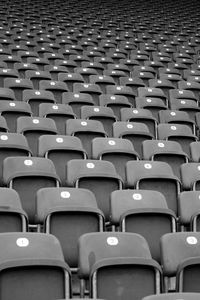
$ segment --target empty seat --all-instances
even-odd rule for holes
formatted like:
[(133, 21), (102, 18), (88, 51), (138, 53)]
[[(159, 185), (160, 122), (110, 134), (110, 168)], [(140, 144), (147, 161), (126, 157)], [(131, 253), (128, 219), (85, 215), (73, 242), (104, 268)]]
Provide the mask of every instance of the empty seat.
[(134, 150), (132, 143), (129, 140), (117, 138), (95, 138), (92, 142), (92, 157), (93, 159), (97, 159), (109, 161), (114, 165), (118, 174), (120, 175), (124, 182), (125, 182), (125, 166), (127, 161), (131, 160), (135, 160), (139, 159), (138, 153)]
[(113, 127), (113, 124), (116, 120), (116, 118), (113, 111), (110, 107), (98, 106), (82, 106), (81, 109), (81, 117), (82, 119), (97, 120), (101, 122), (102, 123), (105, 130), (109, 137), (113, 135), (112, 129)]
[(110, 85), (109, 84), (106, 88), (106, 92), (107, 94), (116, 95), (121, 95), (126, 97), (133, 107), (137, 106), (136, 105), (135, 100), (135, 95), (130, 87), (126, 86), (114, 85), (116, 86)]
[(117, 190), (122, 188), (122, 181), (120, 177), (116, 172), (114, 165), (110, 162), (106, 161), (94, 160), (82, 160), (78, 159), (78, 160), (74, 159), (67, 163), (67, 186), (74, 187), (85, 188), (91, 190), (94, 194), (96, 198), (98, 207), (102, 210), (104, 214), (107, 222), (109, 221), (110, 211), (110, 195), (113, 190)]
[(66, 104), (55, 104), (45, 103), (41, 103), (39, 106), (39, 117), (44, 117), (53, 119), (56, 125), (57, 130), (59, 134), (65, 134), (66, 132), (66, 122), (68, 119), (72, 119), (76, 118), (76, 116), (73, 111), (70, 105)]
[(171, 167), (173, 171), (174, 175), (176, 175), (179, 179), (180, 177), (180, 168), (181, 164), (186, 163), (188, 162), (189, 158), (186, 153), (184, 153), (180, 144), (174, 141), (154, 140), (145, 140), (147, 141), (143, 141), (143, 159), (146, 160), (159, 161), (163, 161), (169, 164)]
[(199, 292), (199, 260), (200, 252), (199, 247), (200, 233), (194, 232), (179, 232), (177, 233), (168, 233), (161, 237), (161, 246), (162, 260), (163, 270), (164, 276), (169, 277), (176, 276), (176, 292)]
[(99, 98), (100, 102), (100, 106), (105, 106), (110, 107), (113, 111), (116, 117), (120, 120), (120, 112), (121, 108), (129, 108), (133, 106), (131, 104), (125, 96), (119, 95), (106, 94), (102, 94)]
[(60, 178), (62, 185), (65, 186), (66, 182), (66, 166), (68, 161), (74, 159), (85, 159), (87, 158), (87, 154), (83, 148), (82, 145), (81, 141), (76, 137), (71, 136), (53, 135), (43, 135), (39, 137), (39, 146), (38, 144), (39, 149), (38, 152), (39, 156), (43, 157), (48, 158), (53, 162), (56, 169), (56, 171)]
[(27, 231), (28, 227), (28, 218), (25, 212), (22, 208), (21, 202), (18, 193), (14, 190), (7, 188), (0, 188), (1, 197), (0, 200), (0, 231), (1, 233), (6, 232), (23, 232)]
[(189, 126), (182, 124), (160, 124), (162, 123), (158, 124), (158, 138), (161, 140), (169, 140), (179, 142), (184, 152), (190, 157), (190, 143), (196, 141), (197, 141), (197, 137), (192, 133), (192, 131)]
[(181, 169), (181, 174), (183, 189), (186, 190), (200, 190), (200, 164), (195, 162), (191, 162), (191, 163), (182, 164)]
[(160, 263), (160, 240), (161, 236), (166, 233), (175, 232), (177, 219), (174, 212), (169, 209), (168, 208), (166, 201), (164, 197), (160, 192), (151, 190), (134, 190), (130, 189), (128, 190), (124, 190), (116, 191), (112, 192), (111, 197), (111, 223), (122, 232), (130, 232), (137, 233), (143, 236), (147, 241), (150, 248), (151, 253), (152, 257)]
[(102, 93), (98, 85), (89, 83), (74, 83), (73, 88), (73, 92), (78, 93), (85, 93), (91, 95), (92, 98), (95, 104), (95, 105), (99, 105), (99, 97)]
[(156, 190), (160, 192), (164, 195), (167, 202), (168, 208), (175, 212), (177, 214), (178, 195), (180, 192), (180, 182), (177, 177), (173, 173), (172, 168), (166, 162), (154, 161), (129, 161), (126, 165), (126, 177), (127, 179), (126, 184), (127, 188), (130, 188)]
[(84, 80), (82, 76), (80, 75), (82, 74), (74, 73), (60, 73), (58, 76), (58, 80), (63, 82), (66, 83), (67, 87), (70, 92), (73, 92), (73, 84), (76, 83), (81, 82), (79, 83), (84, 83)]
[(144, 123), (148, 128), (150, 133), (155, 137), (157, 137), (157, 121), (153, 116), (150, 110), (146, 109), (126, 108), (121, 108), (121, 121), (131, 122)]
[(114, 80), (111, 76), (101, 75), (102, 76), (98, 75), (90, 75), (90, 83), (98, 85), (103, 93), (106, 93), (106, 87), (109, 85), (115, 85), (115, 81)]
[(64, 82), (60, 81), (59, 81), (41, 80), (39, 84), (40, 89), (43, 90), (51, 92), (54, 96), (55, 99), (57, 103), (61, 103), (62, 101), (62, 97), (63, 93), (68, 92), (68, 90), (67, 86)]
[(23, 101), (27, 102), (31, 106), (31, 110), (34, 116), (38, 116), (39, 114), (39, 107), (40, 103), (55, 103), (56, 101), (54, 97), (53, 93), (49, 92), (50, 91), (38, 90), (24, 90), (23, 93)]
[(138, 90), (138, 97), (155, 98), (162, 99), (165, 105), (168, 106), (168, 100), (163, 91), (161, 91), (163, 90), (159, 88), (147, 87), (139, 87)]
[(148, 128), (145, 124), (141, 123), (133, 122), (124, 122), (120, 121), (122, 122), (115, 122), (113, 125), (113, 137), (118, 138), (124, 138), (130, 140), (133, 145), (134, 149), (136, 150), (139, 155), (139, 157), (142, 157), (142, 142), (147, 139), (153, 139), (153, 137), (151, 133), (149, 132)]
[(81, 235), (86, 233), (102, 231), (104, 227), (104, 217), (102, 213), (98, 208), (95, 198), (91, 191), (85, 189), (71, 188), (42, 188), (37, 193), (37, 216), (38, 223), (44, 225), (44, 232), (56, 236), (61, 244), (65, 260), (73, 271), (77, 271), (78, 263), (78, 240)]
[(154, 118), (157, 120), (160, 118), (158, 118), (159, 114), (159, 111), (162, 110), (168, 109), (168, 106), (166, 106), (161, 98), (155, 97), (136, 97), (136, 108), (141, 109), (146, 109), (150, 110)]
[(33, 84), (31, 80), (27, 79), (22, 79), (6, 78), (4, 82), (4, 86), (13, 90), (15, 95), (16, 100), (21, 101), (23, 100), (23, 91), (26, 89), (33, 89)]
[(95, 104), (93, 100), (91, 95), (83, 93), (79, 93), (65, 92), (62, 96), (62, 102), (63, 104), (67, 104), (71, 106), (74, 112), (78, 118), (81, 118), (81, 107), (86, 105), (89, 106), (89, 105), (94, 106)]
[(30, 157), (32, 158), (24, 157), (9, 157), (4, 160), (3, 169), (3, 180), (5, 185), (17, 191), (21, 200), (22, 206), (28, 215), (30, 224), (35, 224), (36, 202), (36, 193), (38, 189), (45, 187), (52, 187), (59, 186), (60, 179), (56, 173), (56, 171), (52, 161), (48, 159), (36, 157)]
[(34, 89), (38, 90), (39, 88), (40, 81), (45, 80), (49, 80), (49, 81), (51, 80), (51, 76), (49, 72), (45, 71), (35, 70), (37, 71), (33, 70), (27, 70), (25, 73), (25, 78), (30, 79), (32, 81)]
[(191, 119), (186, 111), (174, 110), (161, 110), (159, 113), (159, 117), (160, 123), (180, 124), (186, 125), (190, 127), (194, 135), (195, 133), (196, 135), (196, 129), (195, 122)]
[(181, 225), (185, 230), (185, 231), (189, 230), (190, 231), (200, 231), (200, 214), (199, 216), (200, 208), (199, 202), (200, 196), (200, 191), (184, 191), (180, 193), (179, 198), (179, 221)]
[(65, 263), (61, 247), (58, 240), (52, 235), (48, 235), (40, 233), (1, 233), (0, 245), (1, 257), (0, 263), (2, 271), (1, 274), (1, 298), (5, 300), (9, 300), (13, 292), (17, 300), (27, 299), (27, 297), (32, 300), (41, 299), (69, 298), (71, 295), (70, 290), (71, 286), (70, 281), (71, 273), (68, 265)]
[[(160, 279), (161, 269), (157, 262), (152, 259), (148, 245), (145, 239), (141, 235), (130, 233), (105, 232), (107, 233), (88, 233), (80, 237), (79, 242), (79, 276), (83, 281), (90, 280), (90, 295), (94, 298), (100, 297), (108, 299), (129, 299), (138, 300), (142, 297), (151, 294), (159, 293), (161, 280)], [(93, 261), (90, 260), (91, 255), (93, 255)], [(145, 278), (145, 288), (143, 284)], [(158, 280), (155, 282), (156, 276)]]
[(7, 78), (19, 78), (19, 72), (18, 74), (17, 70), (4, 68), (1, 68), (0, 71), (0, 87), (2, 87), (3, 89), (4, 85), (4, 80)]
[(76, 119), (71, 119), (66, 122), (66, 134), (78, 137), (81, 141), (84, 149), (85, 149), (87, 153), (89, 158), (91, 158), (92, 152), (92, 140), (97, 137), (106, 137), (107, 135), (101, 122), (96, 120), (88, 120), (80, 119), (74, 120)]
[(39, 136), (46, 134), (57, 134), (57, 130), (55, 122), (52, 119), (48, 118), (42, 118), (36, 117), (38, 118), (30, 117), (19, 117), (17, 120), (17, 133), (20, 133), (24, 135), (27, 139), (29, 147), (30, 148), (33, 155), (33, 156), (37, 156), (38, 152), (38, 140)]

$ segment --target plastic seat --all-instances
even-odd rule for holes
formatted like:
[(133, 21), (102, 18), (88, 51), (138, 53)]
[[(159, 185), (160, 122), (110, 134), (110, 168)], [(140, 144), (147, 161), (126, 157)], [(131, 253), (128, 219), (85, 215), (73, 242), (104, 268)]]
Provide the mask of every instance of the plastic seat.
[(114, 165), (117, 172), (120, 175), (124, 182), (125, 182), (125, 165), (127, 161), (132, 160), (138, 160), (139, 158), (138, 154), (134, 149), (132, 144), (129, 140), (117, 138), (95, 138), (92, 142), (92, 157), (93, 159), (97, 159), (109, 161)]
[(195, 162), (189, 162), (191, 163), (183, 164), (182, 163), (181, 170), (181, 176), (183, 188), (185, 190), (199, 190), (200, 188), (200, 178), (199, 174), (200, 164)]
[(31, 116), (32, 114), (31, 108), (29, 104), (24, 102), (19, 101), (15, 101), (1, 100), (0, 103), (0, 113), (3, 118), (5, 118), (6, 124), (7, 124), (4, 131), (7, 131), (8, 128), (9, 132), (16, 132), (17, 126), (17, 118), (21, 116)]
[(97, 137), (106, 137), (107, 135), (101, 122), (96, 120), (92, 120), (76, 119), (78, 120), (70, 119), (72, 120), (67, 120), (66, 125), (66, 134), (69, 135), (78, 137), (81, 141), (84, 149), (85, 149), (87, 153), (89, 158), (91, 158), (92, 152), (92, 140)]
[(6, 55), (6, 54), (4, 55), (0, 55), (0, 60), (7, 63), (7, 67), (11, 69), (13, 69), (14, 65), (14, 64), (18, 62), (18, 63), (22, 62), (22, 61), (19, 56), (10, 55)]
[(75, 68), (74, 71), (76, 73), (81, 74), (83, 78), (85, 83), (89, 83), (89, 80), (90, 76), (94, 75), (98, 75), (98, 73), (95, 69), (83, 67), (78, 67), (80, 68)]
[(159, 161), (163, 161), (169, 164), (171, 167), (175, 176), (177, 176), (180, 180), (180, 168), (181, 164), (186, 163), (188, 162), (189, 158), (186, 153), (184, 153), (182, 149), (180, 144), (174, 141), (153, 140), (147, 140), (143, 142), (143, 159), (146, 160)]
[(126, 108), (122, 108), (121, 111), (121, 121), (131, 122), (144, 123), (148, 128), (150, 133), (155, 137), (157, 137), (157, 121), (153, 116), (150, 110), (146, 109)]
[[(146, 295), (158, 293), (160, 292), (160, 285), (161, 281), (160, 277), (162, 273), (160, 266), (152, 259), (148, 245), (146, 241), (142, 236), (132, 233), (106, 232), (104, 233), (92, 233), (84, 234), (79, 240), (79, 276), (84, 283), (89, 277), (90, 285), (90, 295), (94, 298), (100, 297), (108, 299), (127, 299), (131, 297), (133, 300), (140, 299)], [(89, 258), (93, 252), (94, 256), (94, 260), (89, 264)], [(145, 287), (141, 284), (145, 277)], [(158, 280), (156, 283), (156, 274)]]
[(121, 95), (126, 97), (131, 104), (131, 105), (135, 107), (135, 95), (130, 87), (126, 86), (121, 86), (117, 85), (119, 86), (108, 85), (106, 88), (106, 92), (107, 94), (116, 95)]
[(37, 156), (38, 152), (38, 140), (41, 135), (48, 134), (57, 134), (57, 130), (55, 122), (52, 119), (48, 118), (42, 118), (36, 117), (38, 118), (30, 117), (19, 117), (17, 120), (17, 133), (20, 133), (24, 135), (27, 139), (29, 147), (33, 155), (33, 156)]
[(62, 184), (64, 187), (66, 184), (66, 166), (68, 161), (74, 159), (85, 159), (87, 158), (87, 154), (83, 148), (81, 142), (78, 137), (59, 135), (42, 135), (39, 139), (38, 152), (39, 156), (44, 157), (49, 159), (53, 162)]
[(53, 93), (54, 97), (55, 98), (57, 103), (61, 103), (62, 101), (62, 97), (63, 93), (68, 92), (68, 88), (66, 84), (64, 82), (60, 81), (53, 81), (41, 80), (39, 84), (39, 88), (42, 90), (51, 91), (49, 92)]
[(187, 90), (192, 91), (196, 98), (199, 99), (200, 87), (200, 83), (196, 81), (192, 80), (194, 81), (179, 81), (178, 85), (179, 89), (183, 90)]
[(22, 208), (21, 203), (19, 196), (16, 191), (6, 188), (0, 188), (1, 197), (0, 202), (0, 231), (1, 233), (12, 232), (23, 232), (27, 231), (28, 225), (28, 220), (27, 216), (25, 212)]
[(195, 95), (191, 90), (181, 89), (174, 89), (169, 92), (170, 99), (176, 99), (191, 100), (196, 101), (198, 104), (198, 99)]
[(169, 209), (173, 210), (177, 215), (177, 199), (180, 192), (180, 182), (174, 174), (170, 165), (165, 162), (144, 160), (142, 161), (130, 161), (126, 163), (127, 188), (132, 188), (150, 190), (155, 190), (160, 192), (164, 195)]
[(143, 80), (139, 78), (135, 77), (131, 78), (133, 77), (121, 77), (120, 80), (120, 85), (125, 86), (127, 86), (131, 88), (135, 96), (138, 96), (138, 89), (139, 87), (143, 87), (146, 85), (143, 82)]
[(15, 62), (14, 67), (18, 72), (21, 78), (25, 78), (25, 72), (29, 70), (33, 70), (37, 71), (38, 69), (38, 68), (35, 64), (31, 63), (33, 64), (29, 63), (16, 63)]
[(115, 81), (114, 80), (111, 76), (101, 75), (90, 75), (90, 83), (97, 85), (98, 85), (103, 93), (106, 93), (106, 87), (109, 85), (115, 85)]
[(33, 70), (27, 70), (25, 73), (25, 78), (30, 79), (32, 81), (34, 89), (38, 90), (39, 88), (39, 84), (41, 80), (51, 80), (51, 76), (49, 72), (45, 71), (35, 70), (37, 71)]
[[(97, 62), (82, 62), (81, 65), (83, 68), (90, 68), (96, 70), (99, 75), (102, 75), (103, 73), (104, 68), (102, 64)], [(92, 76), (97, 76), (95, 75), (89, 75)]]
[(76, 93), (85, 93), (91, 95), (92, 98), (95, 104), (95, 105), (99, 105), (99, 97), (102, 93), (98, 85), (94, 84), (78, 83), (74, 83), (73, 88), (73, 92)]
[(163, 89), (158, 88), (146, 87), (139, 87), (138, 90), (138, 97), (153, 98), (155, 99), (156, 98), (163, 100), (164, 105), (167, 106), (168, 106), (168, 100), (164, 94), (165, 93), (161, 90)]
[(91, 95), (89, 94), (83, 93), (79, 93), (65, 92), (67, 93), (63, 93), (62, 98), (62, 102), (64, 105), (67, 104), (71, 106), (74, 112), (78, 118), (81, 118), (81, 107), (86, 106), (94, 106), (95, 104), (93, 100)]
[(106, 133), (107, 133), (110, 138), (113, 134), (112, 130), (113, 126), (113, 123), (116, 122), (116, 118), (112, 109), (108, 107), (98, 106), (82, 106), (81, 109), (81, 118), (83, 119), (96, 120), (101, 122), (102, 123)]
[(56, 101), (54, 97), (53, 93), (43, 90), (24, 90), (23, 93), (23, 101), (27, 102), (30, 105), (31, 109), (32, 112), (34, 116), (38, 116), (39, 114), (39, 105), (42, 103), (55, 103)]
[(4, 80), (7, 78), (19, 78), (19, 72), (18, 74), (17, 70), (11, 69), (1, 68), (0, 71), (0, 87), (4, 87)]
[(159, 111), (162, 110), (168, 109), (168, 107), (166, 106), (161, 98), (153, 97), (136, 97), (136, 108), (139, 109), (146, 109), (150, 110), (154, 118), (158, 121)]
[(153, 139), (153, 137), (151, 133), (149, 132), (148, 128), (145, 124), (141, 123), (133, 122), (124, 122), (120, 121), (122, 122), (115, 122), (113, 125), (113, 137), (118, 138), (123, 138), (128, 139), (132, 143), (134, 148), (140, 157), (142, 157), (142, 142), (147, 139)]
[(67, 163), (67, 186), (72, 187), (84, 188), (88, 189), (93, 192), (96, 198), (97, 204), (98, 206), (103, 212), (107, 221), (109, 221), (110, 211), (110, 202), (109, 200), (111, 192), (122, 188), (122, 180), (118, 174), (117, 174), (114, 166), (111, 162), (98, 160), (89, 160), (73, 159)]
[(104, 217), (101, 211), (98, 209), (95, 197), (91, 191), (85, 189), (73, 188), (42, 188), (37, 193), (37, 217), (38, 223), (43, 225), (45, 229), (44, 232), (56, 236), (61, 244), (65, 260), (73, 271), (77, 271), (78, 263), (78, 240), (80, 236), (86, 233), (102, 231), (104, 227)]
[(48, 66), (49, 66), (49, 62), (48, 59), (40, 57), (28, 57), (27, 59), (27, 63), (34, 64), (36, 67), (37, 65), (38, 70), (43, 72), (45, 71), (45, 67)]
[(1, 102), (3, 100), (12, 100), (12, 101), (16, 100), (15, 95), (12, 89), (8, 88), (0, 88), (0, 98)]
[(158, 139), (163, 140), (169, 140), (179, 142), (184, 152), (190, 157), (190, 143), (196, 141), (197, 141), (197, 137), (193, 134), (191, 129), (189, 126), (182, 124), (158, 124), (158, 128), (157, 126), (158, 132)]
[[(162, 260), (163, 270), (164, 276), (169, 277), (176, 276), (176, 292), (199, 292), (198, 278), (199, 268), (199, 243), (200, 233), (194, 232), (180, 232), (178, 233), (173, 233), (165, 234), (161, 239), (161, 246)], [(195, 278), (195, 280), (192, 279)]]
[[(1, 260), (1, 295), (2, 299), (9, 299), (14, 291), (16, 300), (24, 300), (28, 298), (34, 300), (39, 299), (60, 298), (69, 298), (71, 295), (70, 288), (71, 290), (71, 273), (68, 265), (65, 263), (61, 247), (57, 238), (52, 235), (47, 235), (43, 233), (16, 233), (1, 233), (1, 238), (0, 249), (2, 255)], [(28, 289), (23, 289), (25, 285)]]
[(66, 66), (58, 66), (46, 65), (44, 68), (44, 70), (49, 72), (51, 75), (51, 79), (54, 81), (58, 81), (58, 74), (61, 73), (68, 73), (68, 70)]
[(125, 96), (119, 95), (115, 95), (103, 94), (99, 97), (100, 105), (103, 106), (110, 107), (113, 111), (116, 117), (120, 120), (120, 110), (123, 108), (129, 108), (133, 106), (131, 104)]
[(173, 74), (160, 74), (160, 80), (168, 80), (172, 83), (176, 90), (177, 88), (178, 90), (178, 82), (182, 80), (182, 79), (181, 75), (175, 74), (171, 73)]
[[(74, 73), (74, 70), (77, 66), (76, 62), (72, 60), (62, 60), (58, 59), (56, 60), (55, 61), (55, 66), (64, 66), (67, 70), (66, 74), (67, 73)], [(59, 80), (59, 75), (58, 78), (57, 80)]]
[(36, 157), (28, 157), (16, 156), (14, 157), (8, 157), (4, 159), (3, 166), (3, 179), (5, 186), (9, 187), (17, 191), (21, 200), (22, 206), (26, 212), (28, 216), (30, 224), (35, 224), (36, 202), (36, 193), (40, 188), (47, 187), (59, 187), (60, 180), (57, 174), (54, 166), (52, 161), (48, 159)]
[(74, 61), (76, 62), (78, 67), (81, 67), (81, 63), (85, 61), (88, 62), (91, 60), (86, 56), (82, 55), (71, 55), (70, 54), (69, 59)]
[(199, 299), (200, 293), (165, 293), (167, 294), (154, 295), (148, 296), (143, 298), (142, 300), (180, 300), (178, 299), (187, 300), (197, 300)]
[(149, 82), (149, 87), (156, 88), (158, 88), (162, 90), (167, 99), (169, 98), (169, 90), (174, 89), (174, 85), (168, 80), (166, 79), (160, 80), (162, 79), (150, 79)]
[(33, 89), (33, 84), (31, 80), (27, 79), (22, 79), (6, 78), (4, 81), (4, 86), (7, 88), (12, 89), (15, 95), (16, 100), (21, 101), (23, 100), (23, 91), (26, 89)]
[(144, 86), (148, 86), (148, 83), (150, 79), (154, 79), (155, 78), (154, 74), (151, 73), (153, 72), (149, 72), (137, 71), (138, 70), (134, 71), (133, 72), (132, 76), (138, 78), (142, 79), (143, 83), (146, 85)]
[(76, 116), (73, 111), (70, 105), (64, 104), (55, 104), (45, 103), (41, 103), (39, 106), (39, 117), (42, 117), (49, 118), (53, 119), (56, 125), (57, 131), (60, 135), (61, 134), (65, 135), (66, 131), (66, 122), (68, 119), (72, 119), (76, 118)]
[(160, 123), (180, 124), (186, 125), (190, 127), (194, 135), (195, 133), (196, 135), (196, 125), (194, 121), (190, 119), (190, 118), (187, 112), (178, 110), (161, 110), (159, 113), (159, 117)]
[(111, 223), (115, 225), (115, 228), (119, 228), (120, 231), (125, 232), (130, 232), (139, 234), (143, 236), (146, 240), (150, 248), (151, 254), (154, 259), (160, 263), (161, 254), (160, 253), (160, 239), (162, 235), (172, 232), (176, 232), (176, 227), (177, 219), (173, 211), (168, 208), (166, 201), (164, 197), (160, 192), (151, 190), (130, 190), (113, 191), (111, 195)]
[(182, 231), (190, 231), (199, 232), (200, 230), (199, 213), (200, 209), (199, 205), (200, 191), (184, 191), (180, 193), (179, 198), (179, 221), (183, 229)]
[(84, 80), (81, 74), (75, 73), (60, 73), (58, 76), (58, 80), (63, 82), (66, 83), (67, 87), (70, 92), (73, 92), (73, 87), (74, 83), (84, 83)]
[(104, 70), (103, 73), (103, 75), (110, 76), (114, 79), (116, 85), (119, 85), (120, 83), (120, 78), (123, 77), (127, 77), (127, 75), (124, 71), (118, 70)]

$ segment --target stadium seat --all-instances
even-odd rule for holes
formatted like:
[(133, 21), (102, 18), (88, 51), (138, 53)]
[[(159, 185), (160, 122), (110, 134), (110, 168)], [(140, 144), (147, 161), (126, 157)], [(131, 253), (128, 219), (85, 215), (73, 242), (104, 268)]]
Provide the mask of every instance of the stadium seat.
[(131, 161), (127, 162), (126, 167), (126, 179), (127, 177), (126, 186), (127, 188), (146, 189), (159, 191), (164, 195), (169, 209), (173, 210), (177, 215), (178, 205), (178, 196), (180, 192), (181, 185), (179, 180), (174, 174), (170, 165), (165, 162), (155, 161), (148, 161), (142, 160), (144, 161)]
[(52, 119), (48, 118), (42, 118), (36, 117), (38, 118), (30, 117), (19, 117), (17, 120), (17, 133), (23, 134), (26, 138), (28, 142), (28, 144), (33, 156), (37, 156), (38, 152), (38, 139), (41, 135), (48, 134), (57, 134), (57, 130), (55, 122)]
[(98, 207), (101, 209), (105, 216), (106, 221), (109, 222), (110, 212), (110, 195), (113, 190), (117, 190), (122, 188), (123, 183), (121, 178), (116, 172), (114, 165), (110, 162), (101, 160), (87, 160), (73, 159), (67, 163), (67, 181), (66, 179), (67, 186), (72, 187), (85, 188), (91, 190), (94, 194), (96, 198)]
[(199, 292), (198, 276), (199, 270), (199, 243), (200, 233), (196, 232), (178, 232), (176, 233), (168, 233), (161, 237), (161, 249), (163, 270), (164, 276), (169, 277), (176, 276), (176, 292)]
[(36, 202), (36, 198), (35, 198), (37, 190), (44, 187), (54, 187), (59, 186), (60, 180), (57, 174), (54, 166), (52, 161), (48, 159), (37, 157), (30, 157), (32, 158), (24, 157), (19, 157), (8, 157), (4, 159), (3, 168), (3, 177), (4, 185), (17, 191), (21, 200), (22, 206), (26, 212), (28, 216), (30, 224), (35, 224)]
[(88, 155), (88, 158), (91, 158), (92, 154), (92, 140), (97, 137), (106, 137), (107, 135), (101, 122), (96, 120), (75, 119), (71, 119), (66, 121), (66, 134), (69, 135), (78, 137), (81, 140), (83, 147)]
[[(132, 233), (107, 232), (103, 233), (88, 233), (80, 237), (79, 242), (79, 276), (82, 281), (90, 280), (90, 295), (94, 298), (99, 297), (109, 299), (125, 299), (132, 298), (133, 300), (140, 299), (144, 296), (151, 294), (155, 294), (160, 292), (160, 285), (161, 283), (160, 276), (162, 272), (160, 267), (157, 262), (152, 259), (148, 245), (146, 241), (142, 236)], [(89, 259), (93, 253), (93, 261), (89, 260)], [(140, 283), (144, 282), (145, 277), (145, 286)], [(158, 281), (154, 282), (157, 276)]]
[(12, 233), (1, 233), (1, 238), (0, 249), (2, 257), (1, 260), (1, 295), (2, 299), (9, 299), (14, 292), (17, 300), (24, 300), (28, 298), (33, 300), (40, 299), (40, 300), (45, 299), (45, 300), (59, 298), (67, 298), (71, 297), (71, 273), (68, 265), (65, 263), (61, 247), (57, 238), (52, 235), (47, 235), (43, 233), (18, 233), (16, 232)]
[(62, 185), (65, 186), (66, 182), (66, 166), (68, 161), (74, 159), (85, 159), (87, 158), (87, 154), (83, 148), (82, 145), (81, 141), (76, 137), (71, 136), (55, 135), (43, 135), (39, 137), (38, 153), (40, 157), (44, 157), (49, 159), (53, 162), (56, 169), (56, 171), (60, 178)]

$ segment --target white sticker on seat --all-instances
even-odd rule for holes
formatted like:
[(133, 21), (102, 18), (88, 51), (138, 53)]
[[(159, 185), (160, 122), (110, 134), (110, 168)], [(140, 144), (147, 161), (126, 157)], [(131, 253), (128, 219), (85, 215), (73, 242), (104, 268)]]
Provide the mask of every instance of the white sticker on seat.
[(13, 102), (11, 102), (8, 104), (12, 107), (15, 107), (17, 105)]
[(64, 199), (69, 198), (70, 198), (71, 195), (70, 194), (68, 191), (62, 191), (60, 194), (61, 198), (66, 198)]
[(177, 128), (176, 126), (170, 126), (170, 129), (175, 131)]
[(95, 107), (94, 110), (95, 112), (99, 112), (101, 110), (99, 108)]
[(134, 200), (138, 200), (136, 201), (142, 200), (142, 195), (138, 193), (134, 193), (132, 196)]
[(33, 119), (33, 123), (35, 124), (39, 124), (39, 120), (37, 119)]
[(20, 247), (27, 247), (29, 244), (29, 240), (26, 238), (18, 238), (16, 241), (17, 246)]
[(1, 134), (0, 139), (4, 141), (7, 140), (8, 140), (8, 136), (6, 135), (2, 135)]
[(164, 143), (160, 142), (158, 143), (158, 147), (163, 148), (165, 147)]
[(24, 164), (27, 166), (32, 166), (33, 165), (33, 161), (32, 160), (28, 160), (28, 159), (24, 161)]
[(63, 141), (63, 138), (56, 138), (56, 142), (59, 143), (63, 143), (64, 139)]
[(112, 140), (110, 140), (109, 139), (108, 144), (112, 146), (116, 145), (116, 142)]
[(193, 245), (197, 244), (198, 241), (196, 237), (192, 236), (189, 236), (189, 238), (188, 236), (186, 240), (188, 244)]
[(117, 238), (115, 237), (108, 237), (107, 240), (107, 244), (111, 246), (115, 246), (118, 245), (119, 242)]
[(86, 164), (87, 168), (88, 168), (92, 169), (96, 167), (95, 166), (94, 163), (88, 163)]
[(148, 163), (144, 164), (144, 167), (147, 169), (151, 169), (152, 167), (152, 165)]
[(53, 105), (52, 107), (54, 110), (58, 110), (58, 106), (57, 105)]
[(37, 95), (41, 95), (41, 92), (39, 91), (35, 91), (36, 96)]

